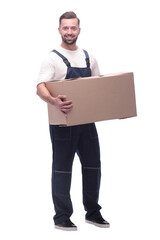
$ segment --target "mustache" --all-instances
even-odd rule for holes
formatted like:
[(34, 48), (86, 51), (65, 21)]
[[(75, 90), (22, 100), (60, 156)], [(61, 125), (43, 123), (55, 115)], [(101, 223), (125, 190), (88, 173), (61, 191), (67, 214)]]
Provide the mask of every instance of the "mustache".
[(65, 34), (64, 37), (75, 37), (75, 35), (71, 34)]

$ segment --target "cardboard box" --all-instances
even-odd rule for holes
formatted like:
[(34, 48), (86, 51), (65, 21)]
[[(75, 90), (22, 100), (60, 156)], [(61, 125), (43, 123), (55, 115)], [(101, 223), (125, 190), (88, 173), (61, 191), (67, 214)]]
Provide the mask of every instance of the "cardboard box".
[(80, 78), (60, 81), (46, 82), (46, 86), (52, 96), (65, 95), (67, 96), (67, 100), (73, 100), (73, 106), (72, 110), (68, 113), (66, 118), (54, 105), (48, 104), (49, 123), (55, 125), (64, 125), (69, 126), (82, 124), (105, 120), (126, 118), (133, 117), (137, 115), (136, 109), (136, 105), (133, 72), (126, 72), (128, 73), (113, 74), (101, 76), (94, 77)]

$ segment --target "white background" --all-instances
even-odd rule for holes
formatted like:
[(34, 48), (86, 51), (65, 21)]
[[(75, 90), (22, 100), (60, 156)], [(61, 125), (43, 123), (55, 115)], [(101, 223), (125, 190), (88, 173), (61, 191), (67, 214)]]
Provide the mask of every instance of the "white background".
[[(159, 93), (160, 67), (160, 37), (159, 33), (160, 11), (158, 0), (109, 0), (89, 1), (61, 0), (57, 1), (51, 0), (2, 0), (0, 6), (0, 42), (0, 76), (1, 80), (0, 97), (0, 178), (0, 229), (1, 239), (28, 239), (65, 239), (86, 238), (86, 234), (91, 239), (101, 239), (116, 240), (149, 239), (160, 240), (159, 228), (160, 224), (160, 209), (159, 205), (160, 199), (159, 191), (160, 177), (159, 163), (160, 159), (159, 146), (160, 131), (159, 124), (160, 119), (159, 108), (160, 98)], [(81, 169), (78, 158), (76, 156), (73, 168), (72, 188), (71, 192), (74, 210), (72, 219), (78, 226), (78, 232), (62, 232), (54, 229), (52, 218), (54, 211), (51, 196), (51, 186), (50, 182), (52, 158), (48, 126), (47, 105), (36, 96), (36, 83), (41, 62), (47, 53), (60, 43), (60, 37), (57, 31), (59, 15), (69, 10), (75, 11), (80, 18), (82, 31), (78, 41), (79, 46), (92, 52), (97, 58), (102, 74), (123, 71), (134, 71), (138, 117), (124, 120), (116, 120), (97, 123), (101, 145), (102, 181), (100, 195), (100, 203), (103, 207), (102, 214), (111, 224), (111, 229), (100, 229), (84, 223), (84, 210), (82, 204)]]

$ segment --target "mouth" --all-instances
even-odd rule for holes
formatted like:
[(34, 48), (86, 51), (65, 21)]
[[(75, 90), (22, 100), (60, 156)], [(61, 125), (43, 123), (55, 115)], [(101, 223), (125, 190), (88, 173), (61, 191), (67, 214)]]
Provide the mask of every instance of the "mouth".
[(72, 38), (66, 38), (67, 41), (72, 41), (74, 39)]
[(64, 35), (64, 37), (62, 37), (63, 41), (68, 44), (70, 45), (75, 43), (77, 39), (78, 38), (74, 35)]
[(76, 37), (72, 35), (72, 36), (65, 35), (64, 37), (69, 40), (71, 40), (75, 38)]

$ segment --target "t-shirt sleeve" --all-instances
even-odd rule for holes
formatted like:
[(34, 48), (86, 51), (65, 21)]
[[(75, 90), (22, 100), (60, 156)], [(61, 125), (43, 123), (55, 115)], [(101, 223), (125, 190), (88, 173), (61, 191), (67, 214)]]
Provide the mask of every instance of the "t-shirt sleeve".
[(92, 54), (90, 58), (91, 60), (91, 74), (92, 76), (96, 76), (100, 75), (100, 71), (97, 60), (96, 59)]
[(45, 82), (52, 81), (54, 80), (55, 70), (54, 64), (52, 62), (50, 58), (51, 57), (46, 57), (41, 64), (40, 70), (38, 78), (37, 85), (40, 83)]

